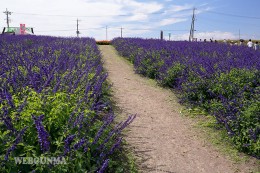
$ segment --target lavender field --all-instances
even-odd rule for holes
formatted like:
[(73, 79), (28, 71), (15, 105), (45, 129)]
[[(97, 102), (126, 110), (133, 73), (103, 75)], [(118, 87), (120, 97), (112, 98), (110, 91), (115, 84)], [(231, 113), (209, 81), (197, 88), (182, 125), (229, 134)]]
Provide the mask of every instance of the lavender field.
[(136, 72), (142, 75), (155, 79), (161, 85), (175, 89), (180, 95), (180, 101), (186, 105), (199, 108), (216, 118), (218, 128), (224, 128), (232, 140), (236, 148), (257, 158), (260, 158), (260, 64), (260, 51), (256, 51), (244, 46), (231, 46), (219, 43), (199, 42), (183, 42), (163, 41), (150, 39), (128, 38), (117, 38), (112, 41), (113, 45), (120, 54), (130, 60), (134, 65)]
[[(122, 142), (121, 131), (133, 120), (134, 116), (130, 116), (127, 120), (116, 125), (114, 121), (115, 116), (111, 107), (109, 99), (109, 86), (106, 81), (107, 75), (104, 71), (100, 53), (94, 39), (86, 38), (65, 38), (37, 36), (0, 36), (0, 130), (0, 172), (99, 172), (103, 172), (108, 169), (113, 171), (114, 161), (114, 155)], [(15, 157), (49, 157), (62, 158), (66, 160), (67, 164), (15, 164)]]

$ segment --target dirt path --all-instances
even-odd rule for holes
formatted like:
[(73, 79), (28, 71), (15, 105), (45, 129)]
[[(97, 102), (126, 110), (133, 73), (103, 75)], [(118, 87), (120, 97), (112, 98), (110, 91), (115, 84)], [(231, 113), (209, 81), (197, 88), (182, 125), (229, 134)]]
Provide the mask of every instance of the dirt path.
[(105, 62), (104, 66), (109, 71), (109, 79), (113, 86), (112, 87), (117, 104), (123, 111), (125, 115), (137, 113), (137, 117), (130, 127), (130, 130), (127, 134), (126, 140), (132, 146), (140, 167), (140, 172), (145, 172), (189, 173), (223, 173), (246, 172), (250, 172), (250, 166), (243, 164), (235, 164), (220, 154), (215, 149), (200, 138), (197, 134), (197, 130), (194, 129), (193, 124), (189, 119), (180, 115), (180, 106), (177, 102), (173, 93), (168, 90), (156, 86), (154, 81), (142, 77), (134, 73), (133, 68), (126, 60), (118, 56), (116, 50), (111, 46), (99, 46)]

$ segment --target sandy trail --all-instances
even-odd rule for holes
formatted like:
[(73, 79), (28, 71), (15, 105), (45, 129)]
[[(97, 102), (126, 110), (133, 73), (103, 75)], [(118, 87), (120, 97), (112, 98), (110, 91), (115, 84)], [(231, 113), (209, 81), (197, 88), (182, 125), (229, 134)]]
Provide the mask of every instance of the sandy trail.
[(118, 107), (122, 109), (124, 115), (137, 113), (137, 117), (130, 126), (126, 138), (127, 141), (133, 149), (134, 153), (137, 158), (140, 172), (147, 172), (151, 173), (155, 172), (178, 173), (222, 173), (249, 172), (253, 165), (245, 164), (235, 164), (227, 158), (221, 154), (209, 144), (201, 139), (198, 130), (193, 127), (194, 123), (188, 118), (180, 115), (180, 111), (181, 107), (178, 103), (176, 98), (171, 91), (157, 86), (155, 82), (134, 73), (132, 65), (118, 55), (114, 48), (111, 46), (104, 45), (99, 47), (102, 53), (104, 62), (104, 66), (107, 70), (109, 74), (109, 80), (113, 85), (112, 90)]

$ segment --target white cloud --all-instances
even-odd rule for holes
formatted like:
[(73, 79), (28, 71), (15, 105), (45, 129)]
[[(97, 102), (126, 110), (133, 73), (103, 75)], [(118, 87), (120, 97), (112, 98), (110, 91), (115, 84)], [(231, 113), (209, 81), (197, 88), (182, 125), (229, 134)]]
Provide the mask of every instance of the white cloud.
[(162, 9), (163, 8), (163, 4), (156, 2), (140, 2), (133, 0), (124, 0), (122, 4), (127, 9), (131, 9), (133, 13), (145, 13), (145, 14), (149, 13), (153, 13), (158, 11)]
[(194, 7), (192, 5), (186, 4), (184, 5), (173, 5), (170, 7), (170, 11), (175, 12), (177, 12), (185, 10), (191, 9)]
[(126, 19), (126, 21), (142, 21), (148, 19), (148, 15), (144, 14), (139, 13), (135, 14)]
[[(211, 39), (215, 40), (232, 39), (232, 40), (234, 39), (238, 39), (233, 33), (229, 32), (215, 31), (211, 31), (213, 32), (200, 32), (193, 34), (195, 35), (193, 36), (199, 40), (203, 40), (205, 39), (209, 41)], [(188, 40), (189, 38), (189, 33), (185, 33), (185, 34), (174, 35), (173, 38), (175, 40)]]
[(171, 18), (169, 19), (163, 19), (160, 23), (159, 25), (162, 26), (169, 25), (181, 22), (189, 20), (186, 18)]

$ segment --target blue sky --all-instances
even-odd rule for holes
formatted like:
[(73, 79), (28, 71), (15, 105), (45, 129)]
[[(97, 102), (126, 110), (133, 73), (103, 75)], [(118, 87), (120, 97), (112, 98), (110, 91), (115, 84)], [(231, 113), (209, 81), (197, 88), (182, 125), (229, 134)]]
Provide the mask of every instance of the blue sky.
[[(163, 30), (165, 39), (169, 39), (169, 33), (171, 36), (170, 40), (188, 40), (192, 14), (192, 9), (196, 8), (195, 12), (196, 16), (194, 36), (199, 39), (238, 39), (240, 30), (240, 38), (247, 39), (260, 39), (260, 14), (259, 10), (260, 4), (260, 0), (213, 0), (209, 1), (203, 0), (154, 0), (150, 1), (146, 0), (55, 0), (1, 0), (0, 5), (2, 12), (7, 8), (9, 11), (13, 12), (10, 16), (11, 21), (10, 26), (19, 26), (20, 23), (24, 23), (29, 27), (34, 27), (35, 34), (40, 35), (65, 36), (71, 37), (76, 36), (76, 20), (79, 19), (79, 29), (81, 37), (93, 37), (98, 40), (112, 39), (121, 35), (121, 26), (123, 36), (128, 37), (159, 38), (161, 29)], [(0, 15), (0, 28), (6, 27), (6, 17), (3, 12)]]

